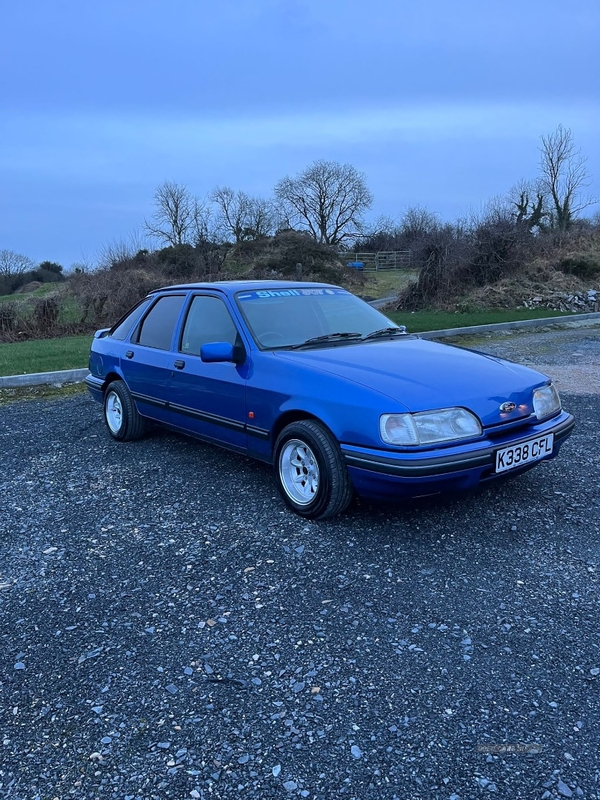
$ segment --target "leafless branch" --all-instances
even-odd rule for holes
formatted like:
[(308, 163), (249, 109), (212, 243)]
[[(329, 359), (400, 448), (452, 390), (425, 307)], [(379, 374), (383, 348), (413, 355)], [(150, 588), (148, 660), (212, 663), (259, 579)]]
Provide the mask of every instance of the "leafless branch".
[(35, 264), (31, 259), (24, 255), (3, 248), (0, 252), (0, 277), (14, 277), (36, 268)]
[(154, 197), (155, 210), (151, 220), (145, 222), (145, 230), (152, 237), (163, 243), (174, 246), (190, 242), (196, 231), (196, 226), (198, 211), (198, 202), (189, 192), (187, 186), (167, 181), (157, 188)]
[(331, 161), (320, 160), (315, 162), (295, 178), (285, 177), (275, 186), (275, 194), (286, 210), (291, 221), (296, 221), (310, 232), (317, 241), (327, 244), (337, 244), (361, 231), (363, 213), (369, 208), (372, 202), (372, 195), (367, 187), (364, 175), (348, 164), (341, 164)]
[(553, 227), (562, 233), (568, 230), (579, 213), (585, 208), (596, 202), (592, 197), (581, 197), (581, 190), (589, 186), (589, 177), (587, 171), (587, 159), (575, 145), (571, 130), (559, 125), (553, 133), (547, 136), (542, 136), (540, 171), (540, 189), (548, 197)]

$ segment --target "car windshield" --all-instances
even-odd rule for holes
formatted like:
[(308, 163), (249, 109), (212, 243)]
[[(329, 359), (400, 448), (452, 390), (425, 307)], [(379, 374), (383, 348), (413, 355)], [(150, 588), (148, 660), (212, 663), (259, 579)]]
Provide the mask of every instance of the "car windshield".
[(277, 289), (239, 292), (236, 297), (240, 309), (255, 339), (262, 349), (273, 349), (306, 346), (317, 347), (357, 342), (374, 333), (385, 331), (390, 334), (399, 329), (385, 316), (368, 304), (345, 290), (333, 287), (321, 288), (307, 288)]

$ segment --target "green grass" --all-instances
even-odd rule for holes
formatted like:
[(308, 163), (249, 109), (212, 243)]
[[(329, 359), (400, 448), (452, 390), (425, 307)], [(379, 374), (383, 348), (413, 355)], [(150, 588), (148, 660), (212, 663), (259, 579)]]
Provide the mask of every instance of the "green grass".
[(418, 277), (418, 271), (406, 270), (382, 270), (380, 271), (364, 273), (365, 283), (360, 292), (362, 296), (369, 296), (377, 299), (392, 296), (397, 294), (411, 282), (415, 281)]
[(60, 302), (59, 322), (64, 323), (71, 323), (78, 322), (82, 316), (81, 306), (77, 298), (70, 296), (64, 296)]
[(58, 322), (63, 323), (77, 322), (81, 319), (82, 311), (79, 301), (74, 297), (67, 294), (66, 289), (66, 283), (47, 283), (32, 292), (7, 295), (0, 295), (0, 304), (9, 303), (17, 307), (19, 315), (24, 319), (31, 318), (35, 308), (35, 302), (45, 297), (52, 297), (59, 303), (59, 311)]
[(457, 312), (425, 311), (413, 312), (399, 311), (383, 312), (397, 324), (402, 324), (407, 326), (408, 331), (416, 333), (426, 331), (447, 329), (506, 322), (564, 316), (569, 316), (566, 313), (547, 309), (523, 309), (511, 310), (500, 309), (496, 310), (465, 313)]
[(56, 339), (35, 340), (13, 343), (0, 343), (0, 376), (83, 368), (87, 366), (90, 346), (92, 340), (92, 336), (75, 336)]
[(6, 295), (0, 295), (0, 303), (5, 302), (10, 302), (23, 303), (32, 298), (40, 298), (50, 294), (56, 294), (62, 291), (63, 283), (53, 282), (43, 284), (43, 285), (31, 292), (17, 293)]

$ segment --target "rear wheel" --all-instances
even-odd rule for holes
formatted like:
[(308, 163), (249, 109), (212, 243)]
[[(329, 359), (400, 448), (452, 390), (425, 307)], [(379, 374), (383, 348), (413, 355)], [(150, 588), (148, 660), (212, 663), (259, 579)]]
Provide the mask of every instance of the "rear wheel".
[(138, 412), (132, 397), (125, 383), (119, 379), (109, 385), (105, 393), (104, 402), (104, 418), (111, 436), (120, 441), (131, 441), (141, 438), (145, 431), (145, 422)]
[(344, 511), (352, 500), (353, 488), (338, 443), (326, 427), (313, 420), (302, 420), (286, 426), (276, 441), (274, 465), (275, 477), (280, 492), (287, 505), (299, 515), (311, 519), (323, 519), (334, 516)]

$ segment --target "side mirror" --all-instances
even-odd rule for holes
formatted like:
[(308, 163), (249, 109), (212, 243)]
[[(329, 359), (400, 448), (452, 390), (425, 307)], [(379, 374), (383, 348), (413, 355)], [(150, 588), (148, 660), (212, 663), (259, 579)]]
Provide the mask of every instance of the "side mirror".
[(95, 331), (94, 336), (93, 338), (96, 339), (105, 338), (108, 334), (111, 329), (109, 328), (103, 328), (105, 329), (100, 329)]
[(234, 362), (235, 361), (233, 345), (227, 342), (213, 342), (202, 345), (200, 353), (202, 361), (207, 363), (230, 362)]

